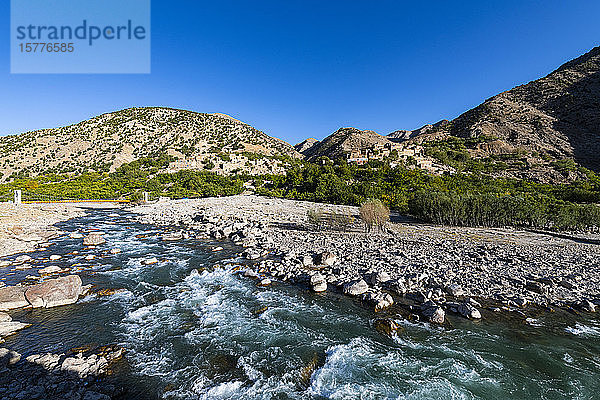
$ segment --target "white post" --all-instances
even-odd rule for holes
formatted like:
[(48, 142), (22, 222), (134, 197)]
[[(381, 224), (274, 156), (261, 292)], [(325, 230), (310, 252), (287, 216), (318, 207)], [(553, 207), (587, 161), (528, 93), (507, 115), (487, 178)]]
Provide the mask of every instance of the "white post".
[(17, 204), (21, 204), (21, 190), (15, 190), (14, 193), (14, 203)]
[(143, 192), (143, 198), (145, 203), (148, 203), (149, 199), (149, 195), (148, 192)]

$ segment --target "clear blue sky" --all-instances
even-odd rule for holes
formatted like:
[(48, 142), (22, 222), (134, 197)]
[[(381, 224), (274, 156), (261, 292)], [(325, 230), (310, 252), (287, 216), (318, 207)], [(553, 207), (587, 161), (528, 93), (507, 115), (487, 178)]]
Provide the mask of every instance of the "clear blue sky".
[(133, 106), (166, 106), (204, 112), (223, 112), (242, 120), (269, 134), (294, 143), (310, 136), (321, 139), (342, 126), (352, 126), (385, 134), (398, 129), (412, 129), (444, 118), (451, 119), (496, 93), (547, 74), (564, 62), (580, 55), (600, 44), (600, 1), (519, 0), (485, 1), (315, 1), (311, 0), (259, 1), (195, 1), (152, 0), (152, 73), (148, 75), (9, 75), (9, 1), (0, 1), (2, 34), (0, 40), (0, 135), (74, 123), (102, 113)]

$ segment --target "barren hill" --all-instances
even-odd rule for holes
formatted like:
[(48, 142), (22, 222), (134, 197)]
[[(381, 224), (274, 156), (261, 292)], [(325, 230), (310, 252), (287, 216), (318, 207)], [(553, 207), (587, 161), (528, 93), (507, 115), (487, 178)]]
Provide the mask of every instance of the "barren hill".
[(545, 77), (494, 96), (475, 108), (464, 113), (453, 121), (449, 134), (460, 137), (494, 137), (512, 146), (547, 155), (555, 159), (571, 159), (588, 168), (598, 170), (600, 166), (600, 68), (600, 46), (576, 59), (566, 63)]
[(80, 172), (88, 169), (97, 170), (113, 170), (124, 163), (143, 157), (163, 152), (182, 158), (186, 156), (214, 152), (238, 152), (245, 151), (271, 155), (301, 156), (291, 145), (279, 139), (274, 138), (246, 124), (224, 114), (209, 114), (166, 108), (132, 108), (109, 113), (67, 127), (41, 130), (0, 138), (0, 168), (4, 180), (14, 172), (40, 173), (45, 171), (64, 172)]
[(343, 157), (350, 152), (369, 148), (377, 144), (384, 144), (389, 142), (389, 140), (373, 131), (367, 130), (361, 130), (350, 127), (346, 128), (341, 128), (321, 141), (314, 144), (303, 153), (310, 159), (315, 159), (321, 156), (326, 156), (331, 159), (335, 159), (339, 157)]

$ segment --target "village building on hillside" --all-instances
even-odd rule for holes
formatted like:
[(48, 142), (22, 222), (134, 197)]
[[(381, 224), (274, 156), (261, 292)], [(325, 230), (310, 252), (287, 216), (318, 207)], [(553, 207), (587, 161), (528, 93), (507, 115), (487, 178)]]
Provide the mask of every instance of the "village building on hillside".
[(391, 156), (395, 151), (399, 161), (393, 161), (389, 164), (393, 167), (398, 166), (402, 161), (407, 162), (409, 168), (418, 168), (423, 169), (435, 174), (454, 173), (454, 169), (450, 167), (435, 162), (435, 160), (425, 155), (424, 149), (422, 146), (412, 143), (396, 143), (391, 142), (383, 144), (375, 144), (367, 148), (362, 148), (358, 150), (354, 150), (347, 153), (347, 162), (359, 165), (363, 165), (372, 160), (378, 160), (382, 161), (386, 158)]
[(255, 159), (250, 159), (244, 155), (240, 154), (230, 154), (223, 155), (211, 153), (212, 154), (203, 154), (176, 160), (169, 164), (168, 172), (176, 172), (182, 170), (204, 170), (223, 175), (227, 175), (242, 172), (254, 175), (270, 174), (277, 175), (285, 174), (288, 164), (279, 160), (267, 157), (262, 157)]

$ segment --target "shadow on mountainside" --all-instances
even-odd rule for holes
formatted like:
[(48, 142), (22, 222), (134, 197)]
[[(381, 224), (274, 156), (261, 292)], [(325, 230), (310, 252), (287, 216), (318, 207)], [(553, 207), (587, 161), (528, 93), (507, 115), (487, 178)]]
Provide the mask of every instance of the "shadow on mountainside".
[(600, 171), (600, 70), (568, 87), (563, 95), (547, 101), (540, 109), (556, 118), (553, 128), (567, 136), (570, 143), (573, 148), (575, 160), (583, 166), (596, 171)]

